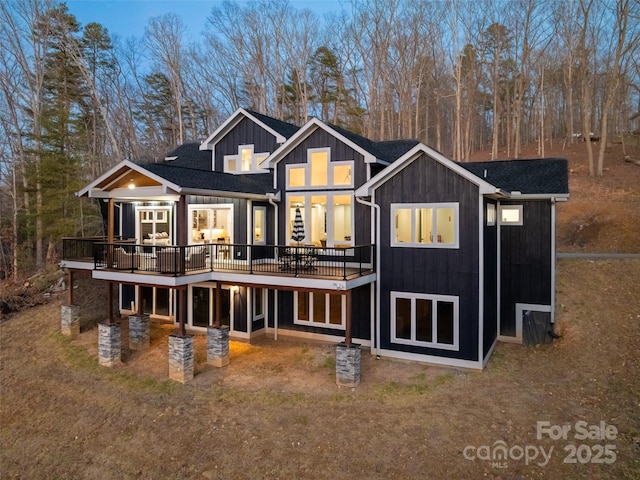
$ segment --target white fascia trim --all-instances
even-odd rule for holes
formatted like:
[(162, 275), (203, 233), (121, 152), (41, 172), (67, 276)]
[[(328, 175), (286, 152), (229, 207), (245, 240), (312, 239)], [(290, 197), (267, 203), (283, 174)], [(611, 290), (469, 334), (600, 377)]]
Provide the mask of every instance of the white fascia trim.
[(425, 154), (458, 174), (478, 186), (481, 194), (489, 195), (498, 193), (499, 191), (495, 186), (478, 177), (438, 152), (429, 147), (423, 143), (419, 143), (405, 154), (356, 190), (355, 194), (360, 197), (367, 197), (371, 195), (371, 191), (375, 189), (389, 178), (396, 174), (407, 166), (422, 154)]
[(553, 200), (562, 202), (563, 201), (567, 201), (569, 198), (569, 194), (523, 194), (519, 192), (510, 192), (509, 199), (514, 201), (523, 200)]
[(275, 137), (277, 143), (281, 144), (287, 141), (285, 137), (271, 128), (242, 108), (239, 108), (212, 133), (208, 138), (203, 141), (199, 147), (199, 150), (213, 150), (214, 145), (232, 128), (240, 122), (242, 115), (255, 123)]
[[(176, 193), (181, 192), (181, 187), (147, 170), (142, 166), (134, 163), (129, 160), (124, 160), (99, 177), (80, 191), (76, 192), (76, 196), (80, 197), (84, 195), (92, 196), (97, 191), (95, 190), (103, 191), (103, 188), (97, 188), (97, 185), (123, 168), (128, 168), (161, 184), (165, 194), (170, 190)], [(125, 175), (124, 171), (118, 178), (118, 179)], [(128, 195), (132, 194), (130, 190)], [(129, 189), (118, 189), (121, 190), (127, 190)], [(113, 196), (108, 194), (107, 194), (107, 196)]]
[(214, 196), (228, 198), (250, 199), (255, 200), (261, 200), (265, 201), (268, 200), (269, 196), (267, 193), (263, 194), (253, 194), (240, 192), (220, 191), (216, 190), (196, 189), (189, 189), (185, 188), (180, 192), (186, 195), (191, 195)]
[(443, 357), (410, 353), (402, 351), (384, 349), (380, 349), (380, 356), (431, 364), (477, 370), (482, 370), (483, 367), (482, 362), (477, 361), (465, 360), (455, 358)]
[(275, 168), (276, 164), (288, 153), (317, 129), (320, 128), (363, 155), (365, 163), (374, 163), (379, 162), (375, 156), (334, 130), (323, 122), (316, 118), (312, 118), (291, 137), (276, 150), (267, 161), (269, 162), (269, 168)]
[(61, 268), (67, 268), (77, 270), (94, 270), (94, 261), (75, 261), (63, 260), (58, 263)]

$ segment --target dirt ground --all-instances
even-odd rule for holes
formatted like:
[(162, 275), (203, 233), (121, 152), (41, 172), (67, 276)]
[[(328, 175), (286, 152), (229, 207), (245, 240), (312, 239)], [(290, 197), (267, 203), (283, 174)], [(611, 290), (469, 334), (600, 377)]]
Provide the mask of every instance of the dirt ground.
[[(196, 338), (196, 377), (189, 386), (167, 381), (167, 325), (153, 323), (152, 347), (144, 353), (126, 351), (124, 365), (111, 369), (97, 366), (97, 329), (87, 330), (72, 342), (59, 334), (59, 301), (20, 313), (0, 325), (1, 393), (0, 475), (4, 479), (210, 479), (373, 478), (377, 479), (514, 478), (631, 479), (640, 477), (640, 295), (640, 260), (560, 260), (558, 275), (558, 339), (553, 345), (533, 347), (500, 343), (484, 372), (467, 372), (362, 355), (362, 384), (354, 389), (335, 386), (333, 347), (272, 339), (253, 345), (232, 342), (229, 367), (218, 369), (207, 365), (203, 337)], [(549, 422), (549, 427), (570, 425), (566, 439), (537, 438), (537, 422)], [(486, 449), (507, 446), (508, 460), (495, 464), (485, 459)], [(607, 433), (609, 439), (579, 439), (581, 420), (594, 435)], [(571, 455), (572, 443), (581, 456)], [(529, 459), (519, 456), (528, 450)]]
[[(332, 346), (282, 340), (266, 340), (253, 345), (231, 342), (230, 365), (220, 369), (206, 365), (205, 337), (195, 337), (196, 378), (188, 386), (168, 381), (167, 337), (172, 327), (153, 322), (151, 348), (144, 352), (131, 352), (125, 342), (123, 365), (110, 369), (97, 365), (97, 329), (88, 324), (74, 341), (59, 335), (60, 298), (15, 315), (0, 324), (0, 479), (329, 479), (356, 478), (386, 479), (461, 478), (514, 479), (640, 479), (640, 260), (560, 260), (558, 265), (557, 330), (561, 337), (551, 345), (533, 347), (500, 343), (483, 372), (470, 372), (372, 357), (363, 350), (361, 385), (356, 388), (338, 388), (335, 383), (335, 351)], [(578, 147), (571, 151), (546, 153), (570, 158), (571, 201), (558, 207), (559, 251), (640, 252), (640, 167), (622, 163), (614, 149), (604, 179), (590, 179)], [(508, 449), (505, 460), (485, 459), (502, 447)], [(563, 439), (550, 436), (569, 426)], [(548, 428), (538, 436), (538, 422)], [(586, 439), (579, 434), (585, 429), (592, 435)]]

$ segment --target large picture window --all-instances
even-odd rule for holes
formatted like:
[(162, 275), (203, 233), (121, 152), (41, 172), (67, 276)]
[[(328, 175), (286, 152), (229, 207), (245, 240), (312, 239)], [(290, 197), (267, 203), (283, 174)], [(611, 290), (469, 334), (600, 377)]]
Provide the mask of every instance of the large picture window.
[(399, 292), (391, 292), (391, 343), (429, 347), (450, 350), (459, 350), (459, 302), (458, 297), (452, 296), (419, 294)]
[(317, 292), (294, 292), (294, 324), (310, 325), (341, 329), (345, 329), (346, 296), (340, 295)]
[(459, 203), (436, 203), (432, 204), (391, 204), (392, 225), (391, 234), (391, 245), (402, 247), (445, 248), (459, 248)]
[(291, 244), (297, 244), (291, 238), (297, 209), (299, 209), (304, 225), (305, 237), (301, 244), (312, 245), (320, 247), (340, 247), (353, 245), (353, 211), (352, 193), (314, 192), (310, 193), (291, 195), (287, 197), (288, 206), (287, 211), (287, 241)]
[(354, 163), (353, 161), (331, 161), (331, 152), (329, 148), (307, 149), (307, 162), (303, 163), (286, 165), (287, 189), (323, 189), (335, 187), (353, 187), (353, 178), (352, 174)]

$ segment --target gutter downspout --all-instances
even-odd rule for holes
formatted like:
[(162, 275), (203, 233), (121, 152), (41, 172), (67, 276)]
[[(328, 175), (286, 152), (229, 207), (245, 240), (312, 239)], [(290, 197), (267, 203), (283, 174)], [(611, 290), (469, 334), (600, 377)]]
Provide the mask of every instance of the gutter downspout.
[[(380, 252), (380, 227), (381, 207), (374, 203), (372, 194), (372, 201), (368, 202), (356, 196), (355, 197), (356, 201), (375, 210), (375, 220), (372, 226), (372, 233), (371, 237), (375, 244), (375, 260), (376, 270), (379, 270)], [(380, 358), (380, 324), (379, 320), (380, 316), (380, 284), (377, 274), (376, 277), (375, 286), (376, 290), (375, 309), (375, 314), (371, 321), (372, 325), (371, 338), (372, 343), (375, 347), (376, 356)], [(373, 232), (375, 228), (375, 240)], [(375, 340), (374, 337), (374, 331), (375, 333)]]
[(550, 320), (553, 333), (555, 330), (555, 313), (556, 291), (556, 270), (557, 266), (556, 261), (556, 199), (552, 197), (551, 202), (551, 303), (551, 316)]
[[(276, 202), (276, 196), (272, 193), (268, 193), (267, 195), (269, 203), (274, 207), (275, 213), (274, 232), (275, 244), (277, 249), (278, 241), (278, 205)], [(274, 291), (274, 340), (278, 340), (278, 291), (276, 288)]]

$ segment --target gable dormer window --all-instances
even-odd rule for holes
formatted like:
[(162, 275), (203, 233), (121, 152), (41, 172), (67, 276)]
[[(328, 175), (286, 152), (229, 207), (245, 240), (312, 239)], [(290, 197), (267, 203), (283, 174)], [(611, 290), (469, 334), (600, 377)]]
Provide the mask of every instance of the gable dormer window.
[(227, 173), (239, 174), (248, 173), (261, 173), (267, 171), (264, 161), (269, 155), (269, 152), (255, 153), (254, 150), (254, 145), (242, 145), (238, 147), (238, 153), (234, 155), (224, 155), (224, 172)]

